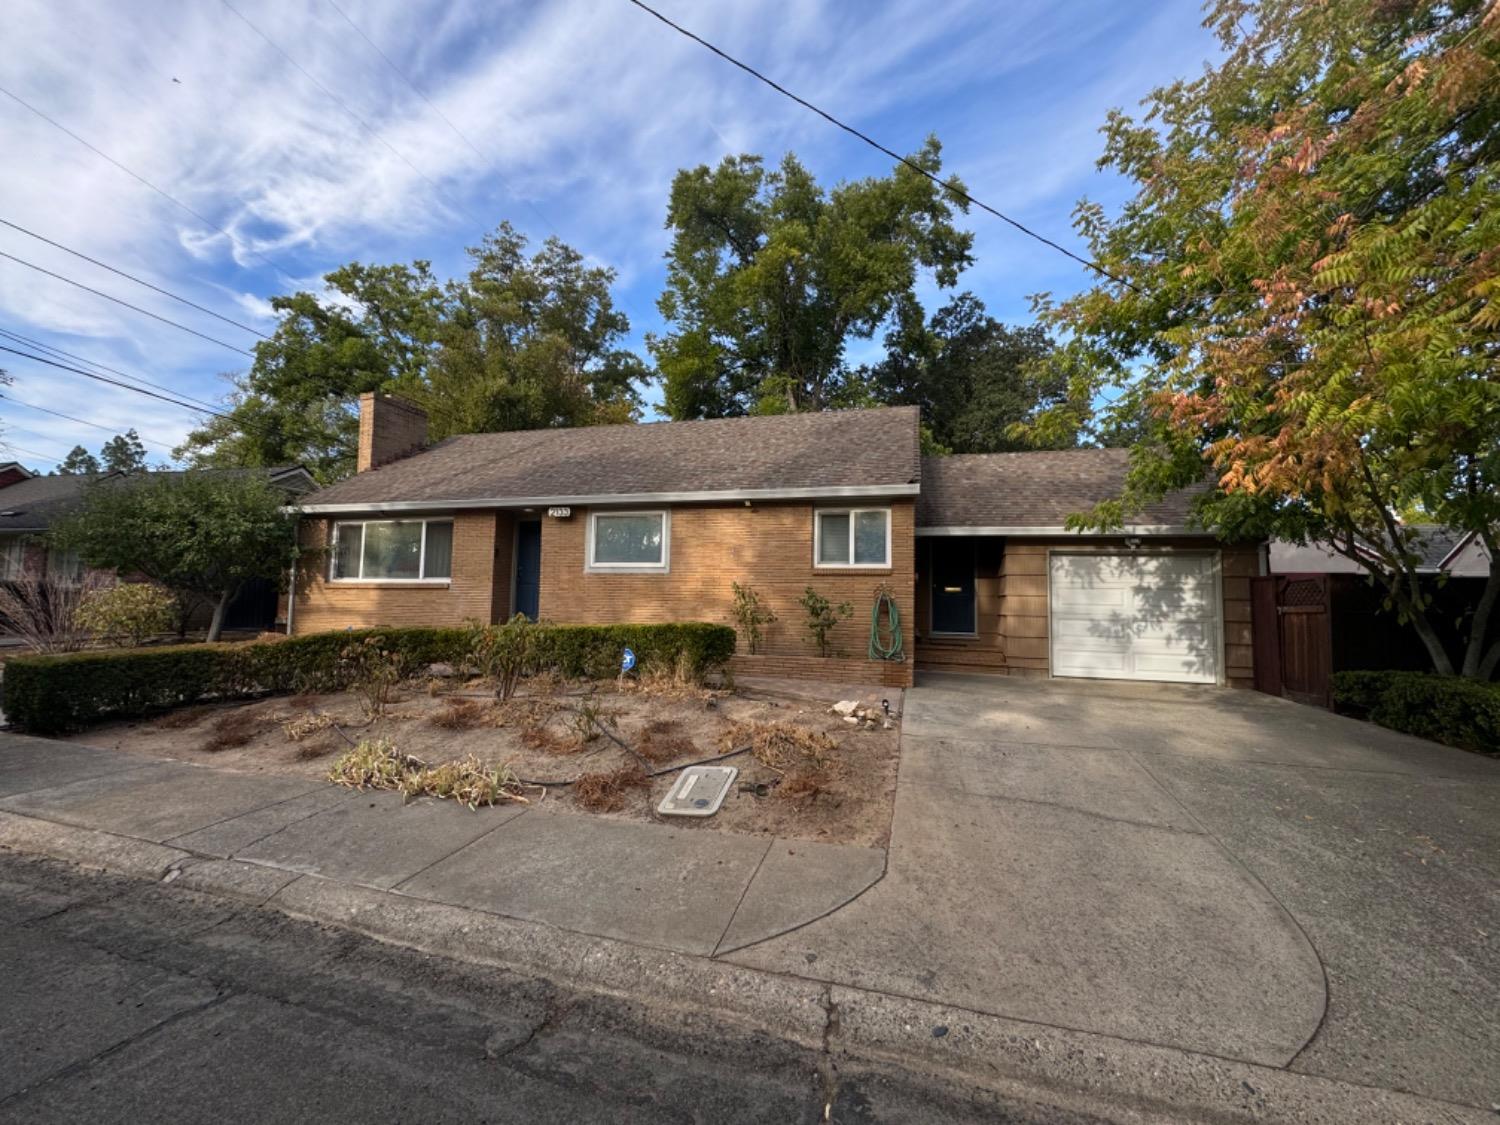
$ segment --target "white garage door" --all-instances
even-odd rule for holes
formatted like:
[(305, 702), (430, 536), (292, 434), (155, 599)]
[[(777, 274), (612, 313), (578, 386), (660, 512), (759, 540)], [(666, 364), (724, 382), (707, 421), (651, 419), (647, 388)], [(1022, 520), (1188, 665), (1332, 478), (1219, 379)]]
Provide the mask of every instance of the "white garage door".
[(1209, 683), (1217, 682), (1220, 651), (1214, 557), (1206, 555), (1053, 554), (1050, 564), (1051, 673), (1056, 676)]

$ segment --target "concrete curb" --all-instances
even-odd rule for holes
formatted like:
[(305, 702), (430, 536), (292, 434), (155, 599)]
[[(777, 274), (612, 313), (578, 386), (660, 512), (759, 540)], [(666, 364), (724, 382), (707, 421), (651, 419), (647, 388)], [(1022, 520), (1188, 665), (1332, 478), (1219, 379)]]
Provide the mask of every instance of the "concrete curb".
[(290, 916), (357, 932), (382, 942), (552, 980), (566, 986), (701, 1017), (706, 1007), (714, 1014), (831, 1054), (836, 1066), (887, 1062), (934, 1071), (952, 1080), (1113, 1120), (1144, 1121), (1186, 1120), (1396, 1123), (1494, 1123), (1494, 1114), (1476, 1108), (1200, 1054), (982, 1014), (923, 1001), (769, 973), (709, 959), (647, 948), (385, 891), (233, 860), (216, 860), (158, 844), (9, 813), (0, 813), (0, 848), (52, 858), (277, 909)]

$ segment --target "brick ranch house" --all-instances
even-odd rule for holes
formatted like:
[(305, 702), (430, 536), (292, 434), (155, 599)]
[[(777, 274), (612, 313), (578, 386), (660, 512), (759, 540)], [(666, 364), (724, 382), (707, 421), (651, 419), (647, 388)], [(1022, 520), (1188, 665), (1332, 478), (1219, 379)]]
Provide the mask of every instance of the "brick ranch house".
[[(1123, 450), (1086, 450), (924, 458), (919, 453), (918, 411), (913, 407), (456, 436), (428, 447), (424, 414), (393, 395), (361, 399), (358, 473), (302, 499), (304, 560), (287, 613), (290, 632), (506, 620), (516, 612), (561, 623), (732, 621), (732, 581), (753, 587), (775, 615), (759, 656), (736, 655), (738, 670), (911, 683), (913, 666), (999, 673), (1252, 685), (1249, 578), (1263, 571), (1261, 544), (1227, 544), (1188, 526), (1189, 497), (1170, 496), (1112, 535), (1066, 532), (1066, 516), (1119, 493), (1127, 462)], [(864, 659), (878, 587), (888, 588), (901, 614), (906, 660), (873, 664)], [(840, 656), (818, 658), (797, 602), (808, 587), (855, 610), (833, 633)]]

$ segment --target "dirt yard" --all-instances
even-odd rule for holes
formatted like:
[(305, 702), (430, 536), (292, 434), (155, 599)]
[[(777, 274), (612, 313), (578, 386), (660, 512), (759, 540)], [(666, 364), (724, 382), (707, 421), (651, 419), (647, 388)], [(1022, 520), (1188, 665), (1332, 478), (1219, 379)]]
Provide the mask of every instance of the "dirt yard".
[[(73, 737), (81, 743), (253, 772), (276, 772), (322, 779), (354, 742), (386, 738), (400, 752), (435, 766), (473, 756), (489, 767), (505, 766), (524, 782), (528, 800), (586, 814), (670, 821), (675, 828), (730, 831), (874, 846), (887, 844), (896, 782), (899, 732), (876, 724), (853, 724), (829, 710), (834, 701), (853, 699), (878, 714), (882, 691), (779, 681), (745, 684), (732, 691), (664, 686), (626, 687), (529, 681), (504, 705), (482, 681), (459, 685), (437, 682), (398, 687), (381, 717), (369, 719), (357, 694), (283, 696), (256, 702), (188, 707), (150, 720), (102, 725)], [(723, 761), (741, 771), (721, 810), (711, 818), (660, 818), (655, 810), (679, 773), (643, 776), (734, 751), (744, 751)], [(887, 691), (894, 712), (899, 709), (900, 691)]]

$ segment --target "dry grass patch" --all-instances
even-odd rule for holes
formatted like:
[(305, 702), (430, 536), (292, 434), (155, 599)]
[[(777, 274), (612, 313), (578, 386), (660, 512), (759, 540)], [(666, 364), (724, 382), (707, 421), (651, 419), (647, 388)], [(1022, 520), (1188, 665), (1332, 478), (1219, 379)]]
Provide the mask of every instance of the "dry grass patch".
[(684, 733), (684, 723), (675, 719), (655, 719), (646, 724), (637, 740), (636, 749), (642, 757), (654, 763), (664, 762), (697, 754), (697, 747)]
[(301, 742), (313, 735), (326, 730), (336, 723), (334, 717), (326, 713), (319, 712), (294, 716), (282, 723), (282, 729), (289, 741)]
[(557, 755), (572, 755), (580, 753), (586, 749), (586, 742), (575, 735), (562, 735), (542, 723), (533, 723), (522, 728), (518, 733), (518, 739), (524, 748), (548, 754)]
[(182, 708), (168, 713), (156, 721), (155, 725), (158, 729), (167, 730), (181, 730), (194, 725), (214, 711), (214, 707), (208, 706)]
[(213, 753), (244, 746), (253, 741), (258, 733), (249, 717), (237, 712), (232, 712), (222, 715), (213, 722), (208, 731), (208, 737), (201, 747), (204, 752)]
[(441, 709), (431, 715), (429, 721), (434, 725), (447, 730), (467, 730), (496, 725), (495, 707), (479, 699), (454, 697), (445, 702)]
[(346, 742), (330, 730), (321, 737), (300, 742), (293, 756), (295, 760), (304, 761), (313, 760), (335, 752), (347, 746)]
[(726, 737), (726, 749), (749, 745), (753, 758), (779, 776), (778, 795), (786, 798), (812, 800), (831, 791), (842, 771), (842, 764), (833, 756), (838, 744), (829, 734), (785, 722), (735, 724)]
[(522, 785), (508, 766), (488, 767), (472, 755), (461, 760), (430, 766), (413, 756), (400, 753), (388, 739), (364, 740), (337, 761), (329, 772), (329, 780), (349, 787), (397, 790), (406, 798), (425, 795), (441, 799), (454, 799), (472, 809), (505, 801), (527, 802)]
[(586, 772), (579, 775), (572, 785), (572, 792), (575, 800), (582, 808), (595, 812), (610, 812), (622, 809), (630, 792), (634, 790), (649, 788), (650, 780), (639, 764), (630, 763), (609, 771)]

